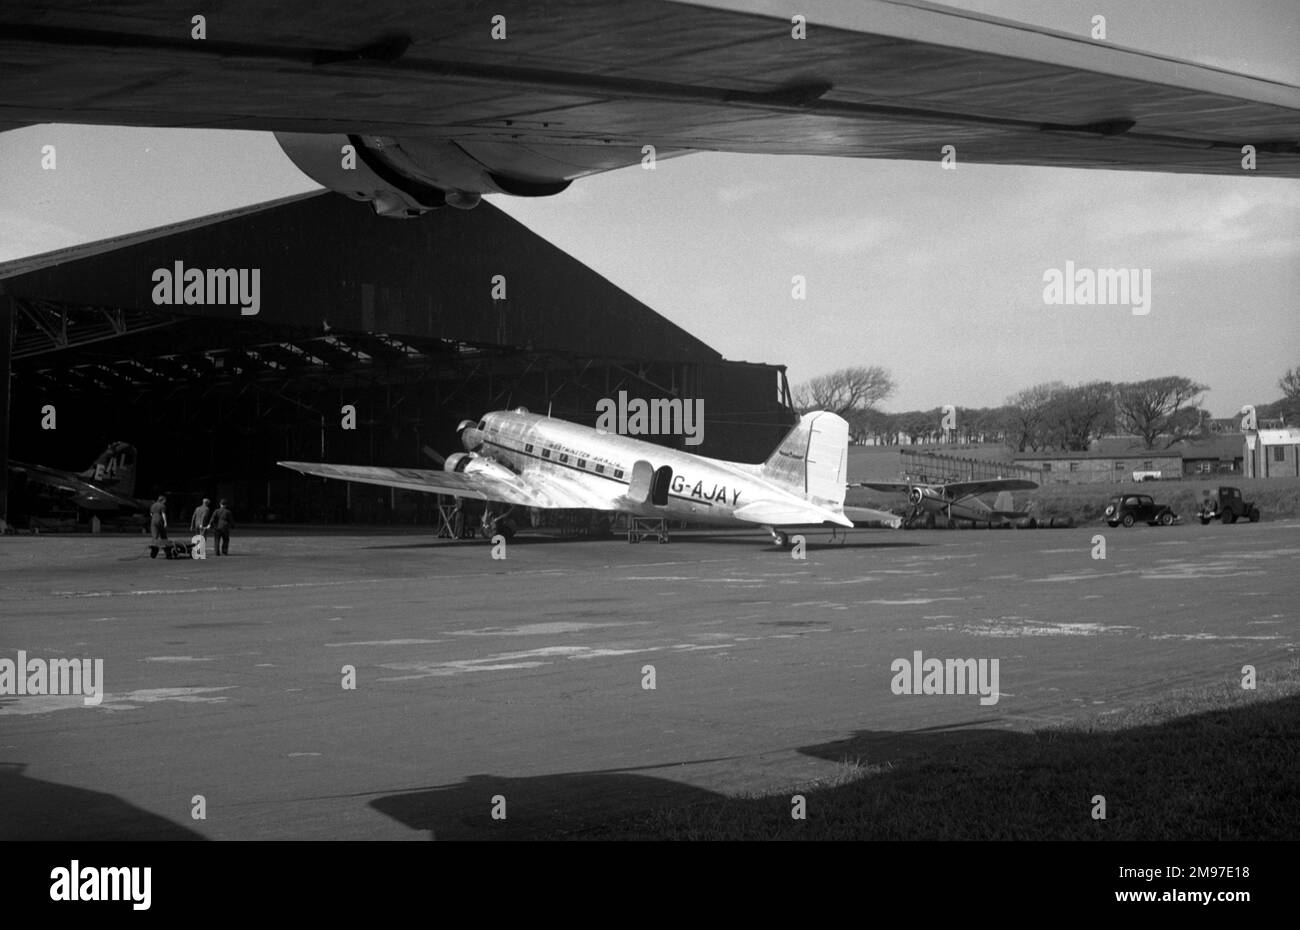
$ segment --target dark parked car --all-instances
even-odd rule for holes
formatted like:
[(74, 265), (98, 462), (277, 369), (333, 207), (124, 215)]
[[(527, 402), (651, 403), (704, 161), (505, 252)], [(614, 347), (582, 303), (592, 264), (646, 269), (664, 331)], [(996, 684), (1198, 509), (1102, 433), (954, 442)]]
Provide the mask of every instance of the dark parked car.
[(1180, 521), (1178, 515), (1173, 512), (1168, 505), (1158, 505), (1149, 495), (1137, 494), (1127, 494), (1112, 497), (1105, 511), (1104, 519), (1112, 528), (1121, 525), (1130, 527), (1140, 520), (1152, 525), (1171, 525)]

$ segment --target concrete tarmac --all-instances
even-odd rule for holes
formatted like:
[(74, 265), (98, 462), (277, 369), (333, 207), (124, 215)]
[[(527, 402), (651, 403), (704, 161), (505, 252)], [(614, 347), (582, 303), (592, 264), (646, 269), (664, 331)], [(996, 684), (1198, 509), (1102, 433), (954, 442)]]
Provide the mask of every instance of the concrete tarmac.
[[(762, 532), (677, 533), (669, 545), (517, 536), (496, 560), (487, 541), (448, 542), (424, 533), (323, 530), (235, 533), (230, 557), (193, 561), (149, 560), (137, 535), (0, 537), (0, 659), (102, 658), (105, 695), (95, 707), (75, 695), (0, 694), (0, 839), (456, 839), (574, 835), (611, 818), (717, 795), (768, 793), (842, 772), (850, 738), (856, 762), (889, 762), (917, 734), (1021, 731), (1133, 705), (1178, 689), (1238, 679), (1246, 663), (1264, 672), (1286, 667), (1297, 656), (1300, 522), (1020, 531), (855, 531), (842, 546), (810, 532), (805, 560), (776, 549)], [(922, 657), (999, 660), (997, 703), (973, 694), (895, 695), (891, 662)], [(1106, 559), (1092, 557), (1102, 535)]]

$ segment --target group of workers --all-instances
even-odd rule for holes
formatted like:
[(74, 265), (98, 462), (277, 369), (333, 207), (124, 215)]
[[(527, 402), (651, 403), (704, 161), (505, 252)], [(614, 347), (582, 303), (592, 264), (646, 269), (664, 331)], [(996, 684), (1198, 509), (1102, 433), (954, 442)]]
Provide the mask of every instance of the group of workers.
[[(211, 507), (211, 500), (205, 497), (200, 506), (195, 509), (192, 516), (190, 529), (192, 534), (205, 536), (210, 529), (214, 534), (214, 549), (216, 555), (229, 555), (230, 532), (234, 526), (233, 515), (225, 499), (221, 499), (215, 512)], [(159, 495), (156, 501), (150, 508), (150, 523), (152, 540), (155, 545), (167, 539), (166, 495)]]

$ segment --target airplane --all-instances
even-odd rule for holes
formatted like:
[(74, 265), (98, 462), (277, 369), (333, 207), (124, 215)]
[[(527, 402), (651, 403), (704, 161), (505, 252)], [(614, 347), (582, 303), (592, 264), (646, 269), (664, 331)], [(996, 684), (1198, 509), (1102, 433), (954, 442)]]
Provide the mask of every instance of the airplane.
[[(0, 60), (17, 90), (0, 98), (0, 131), (49, 122), (271, 131), (293, 163), (321, 185), (398, 219), (444, 207), (473, 208), (484, 194), (548, 197), (595, 173), (701, 151), (962, 162), (1300, 178), (1300, 86), (1277, 68), (1222, 64), (1235, 58), (1214, 45), (1216, 24), (1206, 21), (1203, 42), (1134, 44), (1135, 31), (1098, 36), (1096, 15), (1071, 31), (926, 0), (807, 0), (795, 9), (780, 0), (558, 0), (467, 0), (459, 3), (288, 1), (269, 7), (260, 0), (231, 0), (201, 14), (180, 16), (171, 0), (134, 0), (126, 14), (116, 5), (33, 0), (0, 11)], [(1280, 36), (1294, 20), (1283, 3), (1275, 11), (1253, 12)]]
[(134, 498), (137, 454), (134, 446), (124, 442), (112, 442), (84, 471), (76, 473), (39, 465), (10, 461), (8, 467), (15, 477), (15, 488), (23, 483), (37, 495), (69, 501), (78, 507), (98, 515), (143, 514), (148, 512), (150, 502)]
[[(955, 519), (983, 523), (1003, 524), (1029, 516), (1029, 510), (1019, 511), (1013, 510), (1010, 491), (1035, 489), (1040, 485), (1027, 479), (980, 479), (976, 480), (939, 483), (917, 481), (893, 482), (861, 482), (857, 486), (895, 493), (905, 493), (913, 507), (904, 520), (904, 526), (911, 526), (921, 514), (925, 514), (925, 527), (933, 528), (939, 515), (945, 516), (950, 527)], [(992, 508), (980, 500), (979, 496), (995, 492), (999, 493)]]
[[(790, 530), (831, 526), (834, 530), (879, 522), (896, 529), (900, 522), (895, 514), (868, 508), (845, 507), (848, 423), (836, 414), (820, 411), (805, 413), (763, 464), (736, 463), (704, 457), (518, 409), (488, 413), (478, 421), (463, 420), (456, 429), (466, 451), (446, 456), (442, 470), (380, 467), (282, 461), (279, 466), (308, 475), (543, 509), (588, 509), (653, 521), (659, 542), (668, 543), (667, 523), (670, 519), (717, 525), (766, 527), (779, 548), (791, 546)], [(488, 533), (512, 534), (507, 512), (492, 518)], [(629, 528), (629, 542), (639, 541), (639, 535)]]

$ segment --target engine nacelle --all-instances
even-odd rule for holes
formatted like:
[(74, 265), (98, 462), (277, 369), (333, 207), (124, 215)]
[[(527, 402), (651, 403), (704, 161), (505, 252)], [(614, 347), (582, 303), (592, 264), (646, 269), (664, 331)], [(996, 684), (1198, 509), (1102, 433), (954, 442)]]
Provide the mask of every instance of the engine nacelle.
[(515, 473), (501, 464), (492, 459), (470, 452), (460, 452), (448, 456), (444, 464), (444, 471), (468, 474), (478, 474), (509, 479), (515, 477)]
[(325, 187), (355, 200), (369, 202), (381, 217), (410, 218), (445, 205), (468, 210), (479, 204), (482, 193), (503, 193), (521, 196), (549, 196), (568, 188), (569, 179), (515, 176), (490, 168), (455, 142), (447, 140), (405, 140), (381, 136), (276, 132), (276, 141), (299, 169)]
[(919, 487), (913, 487), (909, 489), (908, 496), (909, 501), (913, 504), (918, 504), (923, 500), (926, 495), (925, 490)]

